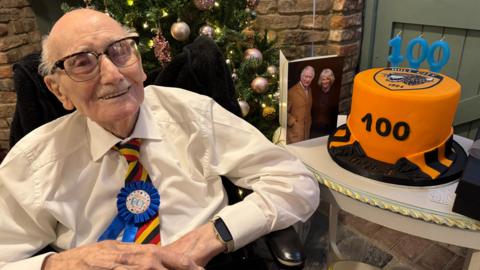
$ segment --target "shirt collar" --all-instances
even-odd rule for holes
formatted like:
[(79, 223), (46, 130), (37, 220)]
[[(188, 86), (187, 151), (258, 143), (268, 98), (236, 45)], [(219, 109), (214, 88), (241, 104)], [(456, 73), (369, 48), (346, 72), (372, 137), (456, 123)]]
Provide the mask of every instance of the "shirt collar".
[(87, 118), (87, 126), (89, 137), (90, 150), (93, 161), (97, 161), (107, 153), (113, 146), (119, 142), (125, 142), (133, 138), (139, 138), (149, 140), (162, 140), (162, 136), (160, 128), (156, 123), (153, 116), (153, 112), (146, 106), (143, 103), (140, 107), (139, 115), (134, 130), (130, 136), (122, 140), (103, 128), (95, 122)]
[(300, 84), (304, 91), (305, 90), (306, 91), (310, 89), (310, 87), (305, 87), (301, 81), (300, 80)]

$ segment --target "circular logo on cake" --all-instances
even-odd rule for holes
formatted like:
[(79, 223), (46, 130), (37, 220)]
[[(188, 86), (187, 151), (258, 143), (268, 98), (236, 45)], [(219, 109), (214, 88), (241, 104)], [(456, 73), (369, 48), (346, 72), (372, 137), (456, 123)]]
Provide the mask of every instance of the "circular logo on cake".
[(395, 91), (414, 90), (419, 90), (431, 88), (438, 84), (442, 81), (443, 77), (439, 74), (428, 71), (408, 68), (385, 68), (375, 73), (374, 78), (375, 82), (381, 86), (389, 90)]

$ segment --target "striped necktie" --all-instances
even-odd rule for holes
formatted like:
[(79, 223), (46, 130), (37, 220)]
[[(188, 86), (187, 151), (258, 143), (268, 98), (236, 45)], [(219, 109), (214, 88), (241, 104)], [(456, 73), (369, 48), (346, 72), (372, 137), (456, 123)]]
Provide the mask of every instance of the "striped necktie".
[[(140, 146), (142, 142), (140, 139), (130, 139), (127, 143), (123, 144), (118, 144), (113, 147), (114, 150), (116, 150), (125, 157), (128, 163), (128, 167), (127, 172), (125, 178), (125, 184), (129, 183), (132, 181), (140, 181), (147, 182), (151, 183), (151, 180), (146, 169), (142, 165), (139, 160), (139, 156)], [(135, 243), (146, 244), (160, 244), (160, 218), (157, 212), (152, 218), (141, 225), (138, 230), (135, 236)]]

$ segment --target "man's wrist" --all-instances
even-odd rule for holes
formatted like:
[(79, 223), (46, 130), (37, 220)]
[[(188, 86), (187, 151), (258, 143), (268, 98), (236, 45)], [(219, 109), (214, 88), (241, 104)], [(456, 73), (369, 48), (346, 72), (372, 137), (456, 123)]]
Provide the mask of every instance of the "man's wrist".
[(213, 225), (213, 229), (217, 239), (218, 240), (225, 246), (224, 252), (228, 253), (233, 251), (234, 249), (233, 237), (232, 236), (226, 225), (220, 217), (216, 217), (211, 220), (211, 222)]

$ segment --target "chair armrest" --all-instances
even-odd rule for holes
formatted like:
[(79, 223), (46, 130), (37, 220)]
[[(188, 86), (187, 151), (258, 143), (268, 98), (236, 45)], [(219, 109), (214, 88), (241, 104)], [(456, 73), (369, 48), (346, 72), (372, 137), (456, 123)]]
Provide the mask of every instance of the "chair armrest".
[[(272, 257), (279, 268), (280, 269), (302, 269), (306, 260), (306, 256), (302, 244), (298, 235), (292, 226), (281, 230), (272, 232), (264, 236), (265, 242), (270, 251)], [(230, 205), (242, 200), (253, 191), (233, 185), (226, 177), (222, 176), (223, 185), (227, 193)]]
[(305, 264), (306, 256), (302, 245), (300, 239), (298, 235), (292, 226), (291, 226), (284, 229), (272, 232), (265, 236), (265, 241), (274, 259), (278, 266), (282, 269), (302, 269)]

